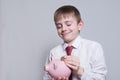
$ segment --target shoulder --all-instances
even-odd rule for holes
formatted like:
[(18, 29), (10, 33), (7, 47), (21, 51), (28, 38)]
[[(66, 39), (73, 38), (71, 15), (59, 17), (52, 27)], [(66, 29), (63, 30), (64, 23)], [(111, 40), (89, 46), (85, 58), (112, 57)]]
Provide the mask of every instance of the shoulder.
[(62, 49), (62, 44), (60, 44), (54, 47), (50, 50), (51, 52), (54, 51), (61, 49)]
[(102, 48), (102, 46), (99, 42), (87, 39), (82, 38), (81, 42), (82, 42), (85, 47), (94, 48)]
[(62, 52), (63, 50), (63, 44), (60, 44), (56, 46), (51, 49), (50, 52), (52, 55), (56, 55), (57, 52), (57, 54)]
[(85, 39), (81, 40), (83, 41), (82, 44), (83, 42), (82, 49), (85, 50), (86, 50), (88, 55), (93, 58), (94, 56), (94, 59), (104, 55), (104, 52), (102, 46), (99, 42), (91, 40)]
[(62, 57), (64, 53), (63, 46), (61, 43), (60, 45), (58, 45), (54, 47), (50, 50), (50, 56), (54, 57), (55, 58), (60, 59), (61, 57), (61, 55)]

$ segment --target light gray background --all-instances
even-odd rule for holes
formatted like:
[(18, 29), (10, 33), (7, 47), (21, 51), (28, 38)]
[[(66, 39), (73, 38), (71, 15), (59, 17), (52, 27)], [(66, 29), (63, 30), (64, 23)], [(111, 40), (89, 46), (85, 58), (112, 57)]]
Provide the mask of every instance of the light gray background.
[(85, 24), (83, 29), (81, 32), (81, 36), (88, 39), (92, 40), (97, 41), (102, 44), (105, 54), (106, 61), (108, 69), (108, 71), (107, 80), (120, 80), (119, 70), (120, 66), (119, 62), (120, 58), (120, 5), (120, 1), (118, 0), (42, 0), (1, 0), (0, 3), (0, 80), (42, 80), (44, 63), (50, 49), (55, 46), (62, 42), (62, 41), (57, 35), (57, 34), (53, 20), (53, 15), (55, 10), (59, 7), (65, 4), (71, 4), (75, 6), (80, 10), (83, 20)]

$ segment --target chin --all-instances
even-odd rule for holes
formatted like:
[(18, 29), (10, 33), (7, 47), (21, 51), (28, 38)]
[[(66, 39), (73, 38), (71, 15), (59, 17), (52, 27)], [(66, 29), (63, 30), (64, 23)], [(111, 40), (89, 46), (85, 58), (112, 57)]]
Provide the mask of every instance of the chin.
[(65, 44), (66, 43), (70, 43), (72, 41), (69, 39), (64, 39)]
[(71, 37), (66, 36), (65, 38), (65, 36), (61, 38), (65, 41), (64, 42), (68, 43), (72, 41)]

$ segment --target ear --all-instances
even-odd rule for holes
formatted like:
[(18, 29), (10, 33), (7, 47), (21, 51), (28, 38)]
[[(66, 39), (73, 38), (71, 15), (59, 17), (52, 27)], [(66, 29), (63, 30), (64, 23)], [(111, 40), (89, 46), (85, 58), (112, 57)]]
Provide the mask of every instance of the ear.
[(54, 60), (55, 60), (53, 56), (51, 57), (51, 61)]
[(83, 28), (84, 24), (84, 23), (85, 22), (81, 21), (78, 23), (79, 31)]

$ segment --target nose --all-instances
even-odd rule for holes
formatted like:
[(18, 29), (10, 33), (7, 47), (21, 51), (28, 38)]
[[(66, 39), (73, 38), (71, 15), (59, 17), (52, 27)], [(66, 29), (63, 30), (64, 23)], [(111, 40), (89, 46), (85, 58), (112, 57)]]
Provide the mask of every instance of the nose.
[(67, 28), (65, 25), (62, 27), (62, 31), (65, 31)]

